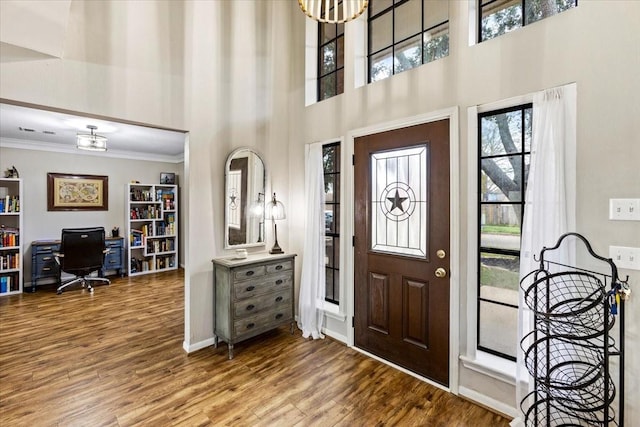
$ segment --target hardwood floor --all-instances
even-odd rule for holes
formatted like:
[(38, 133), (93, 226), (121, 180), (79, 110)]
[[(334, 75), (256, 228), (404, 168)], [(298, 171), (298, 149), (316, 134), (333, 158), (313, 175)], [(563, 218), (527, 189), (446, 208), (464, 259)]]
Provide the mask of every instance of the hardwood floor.
[(302, 339), (299, 331), (293, 336), (283, 328), (235, 345), (235, 359), (228, 361), (225, 343), (216, 348), (209, 347), (188, 355), (182, 350), (184, 315), (183, 271), (112, 280), (111, 286), (96, 286), (93, 296), (84, 290), (71, 290), (56, 296), (54, 288), (0, 298), (0, 426), (197, 426), (222, 425), (245, 426), (507, 426), (506, 419), (367, 357), (331, 339), (312, 341)]

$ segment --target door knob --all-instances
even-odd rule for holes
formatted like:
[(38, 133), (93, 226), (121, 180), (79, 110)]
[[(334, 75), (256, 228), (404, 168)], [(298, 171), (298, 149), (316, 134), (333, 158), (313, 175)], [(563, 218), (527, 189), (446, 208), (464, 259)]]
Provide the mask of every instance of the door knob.
[(442, 259), (446, 257), (446, 253), (443, 249), (439, 249), (438, 251), (437, 249), (436, 256), (441, 259)]
[(447, 273), (445, 269), (441, 267), (435, 270), (435, 276), (439, 278), (443, 278), (446, 277)]

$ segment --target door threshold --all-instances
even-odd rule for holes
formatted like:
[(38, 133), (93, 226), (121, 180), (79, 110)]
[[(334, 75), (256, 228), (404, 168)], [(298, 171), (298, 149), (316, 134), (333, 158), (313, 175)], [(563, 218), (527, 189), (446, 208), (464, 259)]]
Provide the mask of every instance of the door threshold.
[(447, 387), (428, 378), (420, 375), (399, 365), (393, 363), (387, 360), (365, 350), (364, 350), (354, 345), (349, 347), (369, 357), (385, 364), (393, 368), (409, 375), (419, 380), (438, 388), (453, 394), (450, 387)]

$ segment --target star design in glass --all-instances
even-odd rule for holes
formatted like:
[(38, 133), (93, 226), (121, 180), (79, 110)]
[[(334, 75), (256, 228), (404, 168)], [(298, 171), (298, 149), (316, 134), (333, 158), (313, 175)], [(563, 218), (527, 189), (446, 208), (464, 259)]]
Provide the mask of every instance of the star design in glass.
[(396, 208), (401, 210), (399, 211), (404, 212), (405, 212), (403, 205), (402, 205), (404, 201), (408, 199), (408, 197), (400, 197), (400, 195), (398, 189), (396, 189), (394, 197), (388, 197), (387, 200), (389, 200), (392, 204), (391, 209), (390, 207), (389, 212), (393, 212)]

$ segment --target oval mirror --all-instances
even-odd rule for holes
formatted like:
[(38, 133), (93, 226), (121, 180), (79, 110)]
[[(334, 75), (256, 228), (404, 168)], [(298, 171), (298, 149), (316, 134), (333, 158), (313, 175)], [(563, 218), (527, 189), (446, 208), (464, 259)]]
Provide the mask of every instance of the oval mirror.
[(265, 171), (264, 164), (260, 156), (254, 151), (248, 148), (240, 148), (231, 153), (227, 160), (225, 170), (225, 248), (233, 248), (257, 246), (264, 246), (264, 213), (265, 191)]

